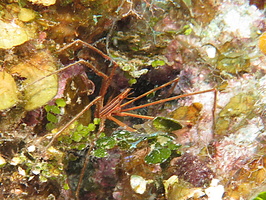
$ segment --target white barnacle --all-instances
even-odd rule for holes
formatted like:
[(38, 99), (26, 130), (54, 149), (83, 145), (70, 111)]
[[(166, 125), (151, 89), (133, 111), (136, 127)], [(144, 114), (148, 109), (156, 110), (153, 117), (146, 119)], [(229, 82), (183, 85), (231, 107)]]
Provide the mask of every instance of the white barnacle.
[(130, 178), (130, 183), (131, 187), (135, 192), (139, 194), (143, 194), (146, 190), (146, 186), (147, 182), (142, 176), (134, 175), (133, 174)]

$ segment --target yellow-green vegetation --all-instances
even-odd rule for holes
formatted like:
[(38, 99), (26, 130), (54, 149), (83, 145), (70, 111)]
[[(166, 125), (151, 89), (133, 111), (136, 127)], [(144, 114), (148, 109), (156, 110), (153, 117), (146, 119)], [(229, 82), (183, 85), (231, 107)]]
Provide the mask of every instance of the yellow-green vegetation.
[(266, 199), (266, 192), (262, 192), (258, 194), (257, 197), (256, 197), (252, 200), (262, 200)]
[(223, 55), (219, 56), (217, 64), (217, 69), (218, 69), (224, 72), (232, 74), (237, 74), (241, 72), (246, 72), (250, 70), (250, 58), (247, 57), (249, 56), (244, 57), (242, 52), (238, 52), (240, 53), (227, 53)]
[(6, 4), (1, 2), (0, 7), (1, 7), (0, 24), (0, 29), (1, 33), (0, 38), (0, 49), (10, 49), (15, 46), (18, 46), (36, 37), (36, 32), (37, 26), (35, 22), (32, 21), (35, 17), (35, 13), (34, 11), (30, 9), (22, 8), (16, 3), (12, 3)]
[(11, 75), (6, 72), (0, 72), (0, 93), (0, 97), (2, 100), (2, 102), (0, 106), (0, 110), (8, 109), (9, 108), (16, 104), (18, 100), (18, 92), (17, 87), (15, 81)]
[(153, 125), (156, 129), (161, 130), (167, 132), (172, 132), (183, 128), (183, 127), (177, 120), (169, 118), (163, 117), (156, 117), (153, 121)]
[(49, 101), (56, 95), (58, 86), (57, 74), (49, 75), (56, 70), (56, 66), (54, 58), (46, 51), (40, 51), (25, 62), (21, 62), (10, 69), (10, 73), (17, 74), (22, 77), (26, 78), (26, 80), (22, 82), (20, 97), (23, 101), (25, 110), (32, 110), (44, 105)]
[(24, 22), (28, 22), (34, 20), (34, 19), (36, 16), (35, 12), (33, 10), (25, 8), (21, 8), (21, 9), (18, 15), (18, 19)]
[(40, 4), (46, 6), (50, 6), (56, 3), (56, 0), (28, 0), (31, 2), (36, 4)]
[(216, 134), (226, 134), (226, 132), (232, 125), (230, 126), (231, 122), (232, 124), (232, 119), (237, 118), (237, 117), (241, 119), (243, 121), (236, 126), (234, 126), (235, 130), (236, 130), (241, 127), (242, 127), (243, 123), (246, 123), (247, 118), (253, 118), (252, 111), (253, 111), (256, 97), (250, 93), (251, 94), (245, 93), (239, 93), (231, 98), (229, 102), (222, 110), (219, 114), (219, 117), (217, 121)]

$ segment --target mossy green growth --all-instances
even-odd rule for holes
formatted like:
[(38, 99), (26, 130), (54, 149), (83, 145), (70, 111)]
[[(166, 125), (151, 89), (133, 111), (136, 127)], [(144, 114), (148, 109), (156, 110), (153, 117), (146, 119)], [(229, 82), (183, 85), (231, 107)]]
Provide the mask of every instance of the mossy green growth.
[(171, 154), (171, 150), (167, 148), (164, 148), (161, 147), (157, 148), (150, 152), (150, 154), (149, 154), (145, 157), (145, 161), (150, 164), (152, 164), (161, 163), (165, 161), (169, 158)]
[(252, 67), (250, 64), (250, 60), (251, 58), (249, 54), (247, 53), (247, 49), (239, 47), (240, 46), (234, 46), (234, 44), (229, 42), (227, 42), (220, 48), (219, 49), (219, 55), (217, 59), (216, 68), (220, 70), (221, 72), (226, 74), (227, 73), (232, 75), (236, 75), (240, 73), (249, 72), (251, 71)]
[(70, 131), (70, 134), (62, 134), (58, 139), (59, 145), (58, 147), (63, 150), (69, 149), (73, 149), (82, 150), (87, 147), (88, 143), (94, 139), (95, 137), (95, 135), (93, 134), (97, 127), (100, 122), (98, 118), (93, 119), (93, 123), (91, 123), (86, 126), (78, 123), (79, 122), (74, 122), (73, 126)]
[(238, 57), (225, 57), (219, 60), (218, 59), (217, 65), (217, 69), (218, 69), (224, 72), (232, 74), (237, 74), (241, 72), (249, 72), (250, 70), (250, 60), (241, 56), (236, 56)]
[(131, 77), (134, 78), (138, 78), (142, 75), (147, 73), (148, 71), (148, 69), (141, 69), (145, 62), (139, 59), (133, 59), (131, 60), (121, 60), (117, 61), (118, 64), (123, 71), (128, 72)]
[(128, 81), (128, 82), (130, 86), (134, 85), (137, 81), (138, 80), (133, 78)]
[(266, 200), (266, 191), (262, 192), (257, 195), (258, 196), (253, 199), (254, 200)]
[(148, 134), (138, 134), (126, 131), (117, 131), (110, 136), (106, 136), (99, 138), (96, 142), (96, 147), (94, 151), (93, 150), (93, 155), (97, 157), (104, 157), (108, 156), (108, 150), (115, 148), (119, 148), (122, 151), (129, 151), (127, 150), (133, 151), (144, 143), (148, 143), (148, 145), (152, 147), (152, 151), (145, 157), (145, 161), (149, 164), (162, 163), (166, 161), (172, 154), (174, 152), (181, 146), (177, 144), (176, 145), (174, 137), (160, 133)]
[(27, 3), (27, 1), (25, 0), (18, 0), (18, 3), (20, 7), (24, 7)]
[(152, 67), (157, 67), (162, 66), (166, 64), (164, 60), (155, 60), (151, 63)]
[(99, 138), (96, 142), (96, 146), (104, 149), (111, 149), (116, 145), (116, 141), (115, 140), (113, 137), (101, 137), (103, 138)]
[(105, 149), (99, 148), (100, 149), (96, 149), (93, 151), (93, 155), (96, 157), (100, 158), (105, 157), (109, 155), (107, 151)]
[(65, 107), (66, 105), (66, 101), (65, 100), (60, 98), (61, 99), (56, 99), (56, 101), (55, 101), (57, 106), (60, 107)]
[(64, 99), (56, 99), (55, 103), (57, 104), (53, 105), (47, 105), (44, 107), (47, 113), (47, 115), (46, 117), (49, 122), (46, 125), (46, 129), (49, 131), (55, 128), (56, 128), (56, 124), (59, 122), (59, 118), (61, 113), (61, 108), (65, 107), (66, 105), (66, 103)]
[(62, 6), (66, 6), (74, 2), (72, 1), (74, 0), (59, 0), (60, 5)]
[(184, 35), (190, 35), (192, 32), (192, 28), (188, 25), (186, 25), (183, 27)]
[(176, 144), (173, 137), (166, 135), (160, 135), (162, 136), (158, 136), (156, 142), (155, 140), (153, 144), (151, 144), (151, 149), (152, 149), (149, 154), (145, 157), (145, 162), (149, 164), (153, 164), (162, 163), (166, 161), (172, 154), (173, 153), (180, 148), (181, 145)]

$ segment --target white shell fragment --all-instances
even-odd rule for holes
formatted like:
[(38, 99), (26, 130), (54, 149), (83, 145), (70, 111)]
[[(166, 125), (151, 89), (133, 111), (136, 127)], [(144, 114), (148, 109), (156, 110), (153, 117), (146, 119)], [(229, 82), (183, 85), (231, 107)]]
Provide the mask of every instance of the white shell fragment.
[(26, 176), (26, 172), (23, 168), (19, 167), (18, 166), (18, 171), (20, 175), (25, 176)]
[(205, 189), (205, 193), (207, 194), (208, 198), (208, 200), (222, 200), (223, 195), (225, 190), (223, 185), (218, 185), (219, 180), (217, 179), (213, 179), (211, 183), (211, 186), (209, 188)]
[(216, 56), (216, 48), (212, 46), (208, 46), (206, 50), (207, 56), (210, 58), (215, 58)]
[(33, 145), (32, 145), (28, 147), (28, 152), (34, 152), (36, 149), (37, 148)]
[(146, 186), (147, 182), (143, 177), (136, 175), (132, 175), (130, 178), (130, 183), (131, 187), (135, 192), (139, 194), (143, 194), (146, 190)]
[(30, 39), (28, 32), (22, 27), (18, 25), (13, 21), (11, 23), (9, 22), (7, 23), (1, 20), (0, 21), (0, 33), (1, 31), (0, 38), (0, 48), (7, 49), (11, 48), (18, 45), (22, 44)]

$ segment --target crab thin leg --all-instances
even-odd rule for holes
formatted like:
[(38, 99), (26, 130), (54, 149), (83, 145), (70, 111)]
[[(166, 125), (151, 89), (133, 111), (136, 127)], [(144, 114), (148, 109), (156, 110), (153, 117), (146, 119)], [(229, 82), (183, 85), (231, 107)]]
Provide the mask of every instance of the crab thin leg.
[[(62, 129), (55, 134), (50, 142), (46, 147), (46, 150), (51, 146), (56, 138), (68, 127), (82, 115), (87, 110), (98, 101), (103, 97), (99, 96), (92, 101), (77, 115), (65, 125), (64, 126)], [(84, 163), (79, 180), (75, 194), (76, 199), (79, 199), (79, 193), (82, 182), (84, 176), (85, 170), (89, 161), (90, 156), (91, 152), (94, 147), (94, 145), (90, 145), (89, 149), (86, 155)], [(102, 120), (101, 121), (101, 125), (100, 123), (99, 131), (103, 130), (104, 123), (105, 119), (104, 119)], [(98, 139), (97, 138), (97, 134), (94, 140)], [(94, 144), (94, 141), (93, 142), (90, 144)]]
[(121, 112), (116, 114), (118, 116), (127, 116), (139, 118), (143, 119), (152, 120), (155, 118), (155, 117), (143, 115), (136, 114), (132, 113), (125, 112)]
[(136, 131), (117, 119), (111, 116), (112, 113), (117, 110), (118, 111), (119, 111), (121, 102), (126, 98), (131, 89), (129, 88), (124, 91), (124, 92), (120, 94), (112, 100), (105, 106), (100, 110), (99, 116), (101, 119), (101, 124), (97, 134), (93, 141), (91, 141), (91, 144), (86, 154), (85, 160), (80, 175), (76, 190), (75, 195), (78, 200), (79, 196), (79, 192), (82, 185), (83, 180), (86, 168), (89, 162), (89, 159), (92, 151), (95, 145), (94, 146), (96, 139), (97, 139), (99, 134), (103, 129), (105, 120), (108, 119), (113, 121), (119, 125), (120, 126), (125, 127), (128, 131), (132, 131), (132, 132)]
[(132, 103), (133, 102), (146, 96), (154, 92), (167, 86), (173, 83), (174, 82), (178, 82), (179, 80), (179, 78), (176, 78), (164, 84), (149, 91), (137, 97), (136, 97), (133, 99), (121, 105), (121, 108)]
[(136, 132), (136, 130), (130, 127), (124, 123), (114, 117), (110, 115), (111, 116), (109, 116), (106, 118), (115, 122), (115, 123), (124, 128), (128, 131), (132, 132)]
[[(99, 114), (100, 120), (101, 118), (100, 126), (97, 134), (93, 141), (91, 141), (91, 144), (88, 151), (87, 151), (84, 163), (81, 172), (76, 190), (75, 195), (78, 200), (79, 196), (79, 193), (83, 180), (86, 168), (88, 164), (91, 153), (94, 147), (94, 142), (99, 134), (103, 129), (105, 120), (108, 119), (113, 121), (119, 125), (120, 126), (125, 127), (128, 131), (132, 131), (132, 132), (136, 131), (117, 119), (111, 116), (112, 113), (120, 110), (120, 105), (122, 101), (126, 98), (131, 89), (129, 88), (122, 93), (117, 96), (112, 100), (105, 106), (100, 110)], [(100, 95), (99, 98), (103, 99)]]
[(90, 63), (84, 60), (80, 60), (72, 64), (69, 64), (72, 66), (76, 64), (83, 64), (89, 68), (99, 76), (103, 78), (102, 83), (101, 90), (100, 88), (99, 96), (103, 97), (99, 100), (99, 101), (98, 105), (97, 105), (95, 117), (99, 117), (99, 113), (101, 109), (102, 111), (103, 106), (103, 102), (105, 94), (106, 94), (107, 90), (110, 85), (110, 81), (111, 81), (113, 76), (114, 76), (115, 71), (118, 66), (115, 62), (111, 63), (113, 65), (112, 70), (109, 76), (100, 71)]
[[(104, 59), (109, 61), (110, 62), (109, 67), (112, 66), (112, 68), (109, 76), (100, 71), (91, 64), (88, 62), (84, 60), (80, 60), (76, 62), (75, 61), (76, 64), (79, 63), (85, 64), (88, 68), (92, 69), (95, 73), (103, 78), (102, 83), (102, 85), (99, 94), (102, 98), (103, 99), (100, 99), (97, 106), (96, 107), (96, 115), (94, 116), (98, 117), (100, 111), (103, 107), (103, 105), (104, 97), (108, 89), (108, 88), (118, 66), (118, 64), (111, 58), (100, 50), (92, 45), (79, 39), (78, 39), (73, 42), (67, 45), (66, 45), (58, 51), (56, 52), (59, 53), (60, 53), (64, 51), (69, 48), (77, 46), (84, 46), (92, 50), (97, 53), (104, 58)], [(74, 63), (73, 64), (70, 65), (74, 65)]]
[[(212, 111), (213, 121), (212, 130), (213, 128), (213, 134), (215, 129), (216, 123), (215, 116), (217, 105), (217, 90), (216, 88), (212, 88), (212, 89), (196, 92), (181, 95), (168, 98), (160, 100), (142, 105), (129, 108), (120, 110), (120, 113), (116, 113), (116, 115), (123, 116), (130, 116), (138, 118), (149, 119), (154, 119), (154, 117), (147, 116), (134, 114), (125, 112), (126, 111), (134, 110), (142, 108), (153, 105), (155, 105), (173, 100), (175, 100), (181, 98), (195, 95), (210, 92), (214, 92), (214, 102)], [(124, 104), (121, 106), (122, 107)], [(134, 98), (133, 100), (135, 100)]]
[[(98, 97), (97, 97), (91, 102), (77, 115), (71, 120), (61, 129), (53, 136), (53, 138), (47, 146), (46, 149), (48, 149), (52, 144), (57, 137), (71, 124), (77, 119), (87, 110), (98, 101), (98, 107), (97, 105), (98, 114), (103, 107), (103, 98), (105, 94), (106, 93), (116, 69), (118, 66), (111, 58), (95, 47), (87, 43), (80, 40), (77, 40), (70, 44), (65, 46), (56, 53), (59, 53), (71, 47), (72, 46), (80, 44), (85, 46), (91, 49), (99, 54), (105, 59), (111, 61), (110, 65), (113, 65), (110, 75), (111, 76), (108, 76), (102, 72), (100, 71), (90, 63), (82, 59), (66, 66), (49, 74), (34, 82), (30, 84), (32, 84), (45, 78), (49, 76), (53, 75), (66, 69), (77, 64), (82, 64), (86, 66), (99, 76), (103, 78), (103, 86), (102, 86)], [(101, 126), (103, 126), (102, 122), (100, 128), (100, 129), (104, 129)]]
[[(142, 115), (134, 114), (132, 113), (123, 112), (115, 114), (118, 116), (128, 116), (138, 118), (152, 120), (156, 117)], [(137, 130), (134, 129), (124, 123), (112, 116), (108, 116), (107, 119), (114, 121), (115, 123), (122, 127), (123, 127), (128, 131), (132, 132), (136, 132)]]
[[(104, 96), (109, 86), (116, 69), (118, 66), (119, 65), (115, 62), (114, 62), (112, 58), (111, 58), (100, 50), (92, 45), (79, 39), (78, 39), (73, 42), (67, 45), (66, 45), (58, 51), (56, 52), (58, 53), (62, 52), (69, 48), (73, 46), (77, 46), (79, 45), (84, 46), (92, 50), (97, 53), (105, 59), (110, 61), (110, 67), (112, 64), (112, 70), (109, 76), (108, 76), (104, 74), (104, 76), (100, 75), (104, 78), (103, 85), (100, 92), (99, 96)], [(87, 62), (88, 64), (84, 63), (82, 63), (86, 65), (90, 68), (97, 74), (99, 75), (104, 73), (101, 72), (93, 66), (93, 68), (91, 64), (89, 66), (89, 62), (83, 60), (83, 62)]]
[[(89, 62), (82, 59), (80, 59), (80, 60), (70, 64), (66, 66), (54, 71), (49, 74), (48, 74), (41, 78), (25, 86), (25, 87), (35, 84), (35, 83), (44, 79), (55, 74), (57, 74), (62, 71), (63, 71), (68, 68), (77, 64), (83, 64), (85, 65), (92, 70), (99, 76), (101, 76), (104, 80), (108, 80), (110, 78), (107, 75), (100, 71), (90, 63)], [(99, 51), (101, 52), (100, 55), (105, 55), (100, 50), (96, 51), (99, 53)], [(115, 67), (116, 69), (117, 65), (115, 62)], [(103, 57), (106, 58), (106, 55)], [(111, 73), (114, 74), (114, 72)], [(108, 60), (110, 60), (109, 58)], [(112, 71), (114, 71), (113, 69)]]
[(73, 46), (78, 46), (79, 44), (85, 46), (90, 49), (96, 52), (101, 55), (101, 56), (107, 60), (111, 61), (112, 63), (112, 59), (108, 56), (102, 52), (102, 51), (90, 44), (79, 39), (78, 39), (74, 41), (73, 42), (66, 45), (64, 47), (57, 51), (57, 53), (59, 53), (66, 50), (67, 49)]
[[(145, 119), (151, 120), (155, 118), (154, 117), (142, 115), (134, 114), (133, 113), (121, 112), (121, 108), (133, 102), (146, 96), (151, 93), (163, 88), (173, 83), (173, 82), (177, 83), (179, 80), (179, 78), (176, 78), (164, 84), (137, 97), (125, 103), (120, 106), (119, 105), (119, 104), (114, 105), (116, 98), (119, 96), (121, 97), (121, 100), (127, 97), (128, 94), (131, 89), (130, 88), (124, 91), (122, 94), (118, 95), (118, 96), (105, 106), (102, 112), (101, 111), (102, 115), (107, 115), (108, 112), (109, 116), (106, 118), (113, 121), (117, 124), (122, 127), (125, 127), (126, 130), (134, 132), (136, 130), (128, 126), (124, 123), (117, 119), (112, 116), (112, 114), (114, 114), (118, 116), (128, 116)], [(116, 109), (120, 111), (118, 112), (112, 112)], [(119, 107), (117, 108), (118, 105)]]
[[(187, 94), (180, 95), (164, 99), (149, 103), (138, 106), (133, 107), (124, 109), (121, 110), (121, 112), (127, 111), (134, 110), (142, 108), (149, 106), (158, 104), (181, 98), (195, 95), (209, 92), (214, 92), (215, 96), (215, 100), (217, 95), (217, 90), (214, 88), (211, 89), (197, 92), (195, 92)], [(121, 107), (125, 105), (124, 104), (122, 105), (121, 106)], [(135, 100), (134, 98), (133, 100)]]
[(121, 108), (120, 104), (121, 104), (123, 100), (127, 97), (131, 89), (132, 88), (129, 88), (127, 89), (123, 92), (121, 93), (113, 99), (100, 110), (99, 116), (100, 118), (108, 116), (113, 113), (115, 113), (115, 111), (119, 111)]
[[(47, 150), (53, 143), (58, 136), (67, 128), (82, 115), (83, 115), (83, 113), (87, 110), (98, 101), (100, 101), (98, 100), (102, 97), (100, 96), (98, 96), (85, 107), (84, 106), (83, 110), (74, 117), (66, 124), (57, 132), (54, 134), (52, 139), (46, 147)], [(44, 136), (47, 137), (47, 136), (48, 135)]]

